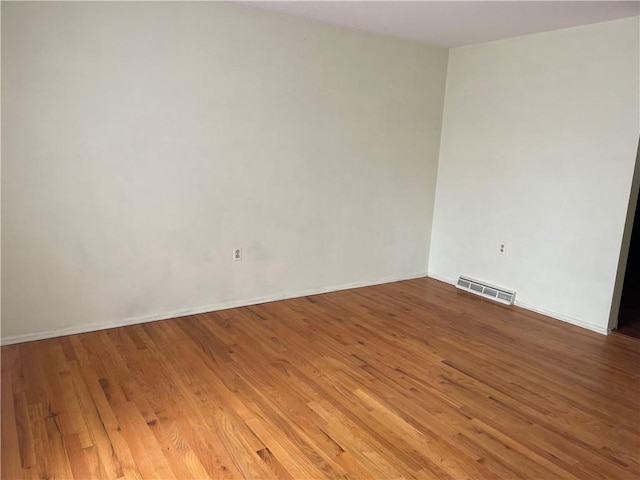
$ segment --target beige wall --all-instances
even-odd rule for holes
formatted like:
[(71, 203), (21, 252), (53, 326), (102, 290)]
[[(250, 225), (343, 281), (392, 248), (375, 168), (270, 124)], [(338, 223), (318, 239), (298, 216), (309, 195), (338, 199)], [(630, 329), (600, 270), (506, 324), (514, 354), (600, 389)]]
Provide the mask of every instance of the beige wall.
[[(242, 6), (208, 2), (162, 3), (108, 2), (2, 3), (2, 339), (5, 343), (320, 291), (426, 274), (448, 51), (272, 14)], [(244, 261), (233, 263), (230, 255), (235, 245), (244, 248)]]
[[(452, 282), (462, 273), (517, 290), (520, 305), (606, 333), (639, 133), (638, 17), (451, 50), (447, 74), (447, 51), (223, 3), (2, 3), (2, 343), (6, 343), (410, 277), (429, 274)], [(244, 261), (231, 262), (231, 249), (243, 247)], [(498, 255), (498, 243), (507, 242), (507, 255)], [(442, 118), (446, 74), (446, 109)]]
[[(429, 271), (431, 275), (453, 282), (461, 273), (516, 290), (519, 304), (603, 333), (607, 328), (639, 136), (639, 18), (634, 18), (452, 49), (450, 53)], [(498, 255), (499, 242), (507, 242), (506, 255)]]

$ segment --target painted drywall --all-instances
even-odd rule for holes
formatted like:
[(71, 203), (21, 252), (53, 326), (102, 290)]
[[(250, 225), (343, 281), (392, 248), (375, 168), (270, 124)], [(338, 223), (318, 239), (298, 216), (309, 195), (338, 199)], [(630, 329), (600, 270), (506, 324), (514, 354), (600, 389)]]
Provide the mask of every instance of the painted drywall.
[[(429, 269), (431, 276), (453, 282), (461, 274), (517, 290), (519, 304), (603, 333), (607, 328), (639, 136), (639, 18), (633, 18), (454, 49), (450, 51)], [(506, 242), (506, 255), (498, 254), (499, 243)]]
[[(260, 301), (426, 274), (448, 51), (266, 12), (245, 6), (213, 2), (68, 2), (2, 3), (2, 341), (6, 343)], [(232, 248), (243, 247), (243, 261), (232, 263)]]

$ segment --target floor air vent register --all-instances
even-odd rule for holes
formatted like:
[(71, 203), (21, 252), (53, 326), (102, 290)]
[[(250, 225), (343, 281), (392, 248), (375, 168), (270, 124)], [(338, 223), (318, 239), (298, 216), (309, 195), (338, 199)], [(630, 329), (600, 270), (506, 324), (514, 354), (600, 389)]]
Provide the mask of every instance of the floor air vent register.
[(516, 292), (495, 286), (464, 276), (460, 276), (456, 284), (456, 288), (470, 292), (506, 305), (510, 305), (514, 304)]

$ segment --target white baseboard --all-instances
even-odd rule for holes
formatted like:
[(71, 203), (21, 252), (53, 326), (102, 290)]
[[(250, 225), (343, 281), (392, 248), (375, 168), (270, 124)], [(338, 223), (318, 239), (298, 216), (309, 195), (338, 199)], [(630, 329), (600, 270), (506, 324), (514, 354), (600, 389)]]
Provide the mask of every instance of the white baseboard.
[[(611, 332), (608, 329), (571, 317), (552, 311), (522, 302), (516, 299), (515, 305), (521, 308), (541, 314), (574, 325), (578, 326), (603, 335), (607, 335)], [(426, 276), (452, 285), (456, 284), (457, 280), (450, 279), (430, 272)]]
[(87, 324), (60, 329), (0, 338), (0, 345), (8, 345), (63, 336), (90, 332), (131, 325), (186, 316), (259, 304), (282, 300), (369, 286), (419, 278), (427, 276), (427, 272), (420, 272), (410, 275), (389, 277), (334, 286), (317, 288), (300, 291), (227, 302), (175, 311), (149, 315), (108, 322)]
[(427, 275), (430, 278), (432, 278), (455, 286), (456, 284), (457, 279), (450, 279), (439, 275), (434, 273), (428, 272)]
[(528, 310), (559, 320), (584, 328), (603, 335), (607, 335), (610, 333), (608, 329), (571, 317), (555, 312), (524, 303), (516, 300), (515, 305)]

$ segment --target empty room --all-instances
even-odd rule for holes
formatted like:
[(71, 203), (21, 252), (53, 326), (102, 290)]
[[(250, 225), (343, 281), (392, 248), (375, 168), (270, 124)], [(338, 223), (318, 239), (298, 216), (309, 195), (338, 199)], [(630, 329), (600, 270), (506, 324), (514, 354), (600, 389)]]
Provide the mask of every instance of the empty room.
[(640, 182), (640, 1), (409, 2), (1, 1), (1, 479), (507, 479), (630, 480), (640, 478), (640, 222), (636, 207)]

